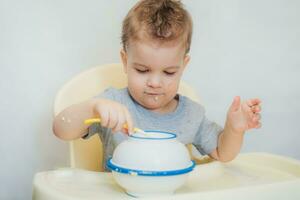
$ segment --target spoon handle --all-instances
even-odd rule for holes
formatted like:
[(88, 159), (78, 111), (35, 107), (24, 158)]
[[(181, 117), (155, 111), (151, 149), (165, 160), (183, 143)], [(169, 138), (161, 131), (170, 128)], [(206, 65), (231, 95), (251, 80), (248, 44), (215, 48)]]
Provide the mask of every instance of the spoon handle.
[[(89, 125), (93, 123), (101, 123), (101, 119), (99, 118), (92, 118), (84, 120), (84, 124)], [(140, 129), (135, 127), (133, 130), (135, 132), (144, 132), (144, 131)], [(128, 130), (128, 125), (126, 124), (124, 124), (123, 127), (124, 128)]]

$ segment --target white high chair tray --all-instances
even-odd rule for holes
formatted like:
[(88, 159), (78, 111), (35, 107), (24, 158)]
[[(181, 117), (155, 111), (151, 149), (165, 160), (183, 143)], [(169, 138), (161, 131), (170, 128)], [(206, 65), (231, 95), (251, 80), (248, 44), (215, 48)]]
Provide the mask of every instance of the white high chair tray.
[[(300, 161), (293, 159), (275, 155), (263, 153), (240, 154), (235, 160), (228, 163), (213, 162), (197, 166), (189, 176), (188, 182), (173, 195), (152, 198), (156, 200), (163, 199), (187, 199), (191, 200), (195, 199), (199, 200), (212, 199), (263, 199), (300, 199)], [(78, 200), (87, 199), (91, 200), (106, 199), (134, 199), (127, 195), (114, 181), (111, 173), (99, 172), (94, 172), (76, 169), (62, 169), (37, 173), (34, 178), (33, 187), (33, 200)], [(146, 200), (151, 198), (142, 198)]]

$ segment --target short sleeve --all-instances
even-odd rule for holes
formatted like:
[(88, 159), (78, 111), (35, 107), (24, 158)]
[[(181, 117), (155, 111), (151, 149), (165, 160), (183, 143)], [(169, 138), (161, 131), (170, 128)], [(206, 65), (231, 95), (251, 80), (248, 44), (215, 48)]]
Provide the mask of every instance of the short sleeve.
[(195, 136), (193, 144), (197, 149), (200, 153), (204, 155), (209, 154), (215, 149), (217, 148), (218, 141), (218, 137), (221, 132), (223, 129), (223, 128), (214, 122), (210, 121), (204, 116), (200, 124), (199, 129)]
[(115, 88), (110, 87), (108, 88), (103, 91), (103, 92), (98, 95), (94, 96), (94, 98), (103, 98), (112, 100), (116, 100), (117, 95), (116, 92), (117, 92)]

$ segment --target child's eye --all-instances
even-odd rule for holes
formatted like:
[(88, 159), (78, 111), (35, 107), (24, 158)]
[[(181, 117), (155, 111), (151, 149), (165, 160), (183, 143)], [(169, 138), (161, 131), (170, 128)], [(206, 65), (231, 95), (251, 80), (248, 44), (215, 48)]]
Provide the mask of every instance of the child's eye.
[(137, 69), (136, 67), (136, 71), (140, 73), (145, 73), (149, 71), (150, 70), (144, 69), (145, 70)]
[(171, 72), (165, 71), (163, 72), (167, 75), (173, 75), (177, 72)]

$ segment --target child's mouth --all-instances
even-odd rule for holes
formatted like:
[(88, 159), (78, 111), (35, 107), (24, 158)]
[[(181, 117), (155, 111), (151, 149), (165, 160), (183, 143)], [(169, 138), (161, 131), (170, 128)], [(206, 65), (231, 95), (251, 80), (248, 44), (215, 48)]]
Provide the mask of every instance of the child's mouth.
[(153, 96), (162, 96), (164, 94), (160, 93), (151, 93), (145, 92), (146, 95)]
[(159, 93), (150, 93), (146, 92), (144, 93), (154, 99), (154, 101), (158, 101), (159, 99), (163, 94)]

